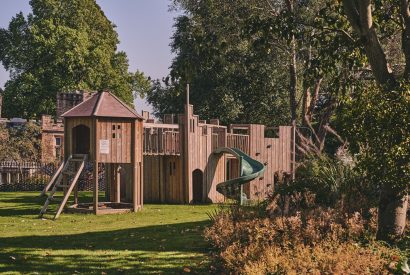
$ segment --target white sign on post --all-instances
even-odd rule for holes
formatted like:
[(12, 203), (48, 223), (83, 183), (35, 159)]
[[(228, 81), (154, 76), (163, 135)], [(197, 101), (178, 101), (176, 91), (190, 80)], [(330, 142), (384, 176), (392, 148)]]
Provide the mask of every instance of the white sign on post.
[(109, 154), (110, 148), (110, 142), (109, 140), (105, 140), (101, 139), (100, 142), (100, 153), (103, 154)]

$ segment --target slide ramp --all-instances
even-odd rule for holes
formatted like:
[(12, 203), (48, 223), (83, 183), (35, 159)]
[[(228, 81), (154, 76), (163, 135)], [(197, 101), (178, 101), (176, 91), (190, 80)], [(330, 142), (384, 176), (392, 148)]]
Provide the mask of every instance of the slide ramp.
[(237, 178), (231, 179), (220, 183), (216, 185), (216, 190), (223, 195), (228, 198), (242, 201), (243, 197), (241, 190), (242, 185), (262, 176), (265, 170), (265, 166), (260, 162), (252, 158), (248, 155), (239, 149), (226, 147), (222, 147), (215, 150), (213, 154), (221, 154), (225, 153), (230, 154), (234, 156), (239, 160), (240, 176)]

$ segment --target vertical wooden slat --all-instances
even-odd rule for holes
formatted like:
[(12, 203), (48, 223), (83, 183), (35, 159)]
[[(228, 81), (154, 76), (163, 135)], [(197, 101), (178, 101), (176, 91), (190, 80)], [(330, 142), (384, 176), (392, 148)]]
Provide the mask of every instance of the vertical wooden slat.
[(94, 153), (94, 185), (93, 194), (94, 198), (93, 203), (94, 212), (97, 216), (99, 211), (98, 206), (98, 179), (99, 151), (99, 131), (97, 131), (98, 122), (98, 118), (94, 118), (93, 128), (94, 130), (94, 138), (91, 137), (91, 140), (93, 140)]
[(136, 130), (137, 122), (133, 121), (131, 130), (132, 129), (131, 134), (132, 132), (131, 139), (132, 144), (131, 146), (132, 150), (131, 151), (131, 157), (132, 175), (133, 197), (132, 195), (133, 201), (133, 211), (136, 212), (138, 211), (138, 194), (137, 183), (138, 185), (137, 178), (137, 173), (136, 168), (137, 170), (136, 163), (136, 143), (137, 135), (136, 137), (137, 128)]

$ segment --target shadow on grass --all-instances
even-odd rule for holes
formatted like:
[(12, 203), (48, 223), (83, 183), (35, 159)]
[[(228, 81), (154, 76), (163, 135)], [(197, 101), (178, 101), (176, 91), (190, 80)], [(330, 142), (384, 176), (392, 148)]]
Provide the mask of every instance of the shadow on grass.
[(187, 262), (198, 263), (203, 260), (203, 255), (207, 250), (206, 244), (200, 236), (207, 221), (151, 226), (127, 229), (97, 232), (91, 232), (69, 235), (37, 236), (0, 237), (0, 272), (13, 271), (25, 273), (34, 271), (42, 273), (59, 271), (65, 273), (81, 272), (94, 273), (99, 269), (109, 273), (134, 272), (142, 273), (149, 272), (173, 273), (182, 271), (183, 264)]
[[(2, 207), (0, 210), (0, 217), (22, 216), (25, 215), (38, 215), (42, 206), (43, 206), (45, 202), (47, 197), (45, 196), (40, 197), (40, 192), (18, 193), (17, 192), (18, 196), (14, 195), (17, 193), (8, 192), (0, 192)], [(92, 194), (91, 192), (79, 192), (79, 200), (86, 203), (93, 201)], [(62, 192), (55, 194), (55, 198), (62, 199)], [(57, 203), (54, 202), (49, 206), (53, 209), (57, 207)], [(100, 201), (104, 201), (104, 193), (99, 196)], [(74, 198), (71, 196), (69, 201), (66, 205), (70, 205), (71, 201)]]
[[(0, 236), (0, 273), (5, 272), (51, 274), (100, 274), (104, 272), (108, 274), (124, 274), (159, 273), (163, 274), (182, 273), (184, 266), (189, 265), (191, 273), (207, 273), (207, 254), (208, 248), (202, 236), (203, 229), (208, 224), (207, 220), (195, 222), (173, 223), (104, 231), (104, 224), (99, 222), (98, 226), (100, 231), (70, 234), (68, 229), (64, 227), (64, 233), (58, 233), (58, 228), (53, 227), (48, 236), (43, 234), (45, 227), (39, 227), (39, 235), (4, 237)], [(24, 220), (36, 220), (38, 213), (46, 198), (40, 197), (35, 193), (1, 193), (1, 200), (0, 217), (4, 218), (13, 217), (24, 218)], [(92, 201), (92, 197), (87, 193), (80, 193), (80, 201)], [(81, 227), (93, 229), (93, 222), (85, 220)], [(24, 233), (24, 230), (33, 230), (32, 234), (38, 234), (34, 229), (26, 229), (15, 223), (16, 229)], [(74, 226), (78, 228), (78, 224), (65, 221), (67, 227)], [(20, 223), (20, 218), (14, 221)], [(115, 222), (115, 219), (106, 222)]]

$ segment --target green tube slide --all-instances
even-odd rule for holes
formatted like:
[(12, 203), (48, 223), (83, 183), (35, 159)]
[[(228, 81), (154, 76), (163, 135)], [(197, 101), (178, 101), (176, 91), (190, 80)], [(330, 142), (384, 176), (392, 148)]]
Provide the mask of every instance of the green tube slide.
[(221, 183), (217, 184), (216, 189), (219, 193), (223, 194), (226, 197), (231, 199), (240, 200), (241, 204), (246, 200), (246, 195), (242, 191), (244, 184), (252, 180), (262, 176), (265, 170), (265, 166), (260, 162), (252, 158), (248, 155), (242, 151), (236, 148), (221, 147), (215, 150), (213, 154), (221, 154), (225, 153), (230, 154), (234, 156), (239, 160), (240, 176), (237, 178), (231, 179)]

